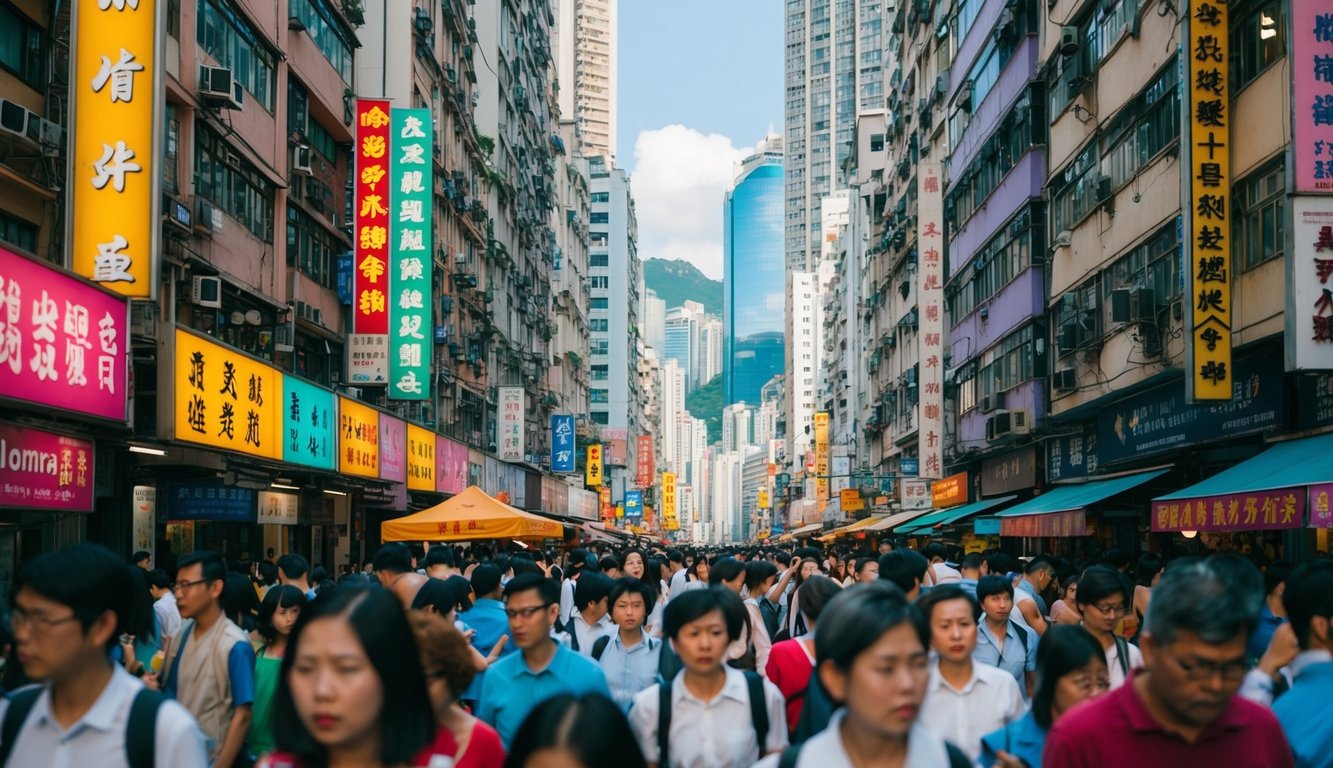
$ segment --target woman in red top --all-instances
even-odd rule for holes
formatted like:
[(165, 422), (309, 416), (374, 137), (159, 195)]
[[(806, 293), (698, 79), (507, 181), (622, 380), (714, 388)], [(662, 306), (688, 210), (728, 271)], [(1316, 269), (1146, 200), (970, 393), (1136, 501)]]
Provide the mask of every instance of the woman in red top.
[(764, 673), (779, 689), (786, 700), (788, 730), (794, 733), (799, 722), (807, 691), (815, 665), (815, 629), (817, 620), (825, 605), (841, 592), (841, 587), (830, 578), (820, 575), (812, 575), (803, 582), (797, 592), (797, 601), (808, 631), (804, 636), (778, 642), (771, 647)]
[(505, 759), (505, 752), (498, 734), (493, 728), (467, 712), (459, 705), (457, 696), (468, 689), (477, 671), (472, 657), (475, 652), (461, 633), (437, 614), (414, 610), (409, 618), (415, 636), (440, 737), (454, 743), (454, 768), (501, 768)]

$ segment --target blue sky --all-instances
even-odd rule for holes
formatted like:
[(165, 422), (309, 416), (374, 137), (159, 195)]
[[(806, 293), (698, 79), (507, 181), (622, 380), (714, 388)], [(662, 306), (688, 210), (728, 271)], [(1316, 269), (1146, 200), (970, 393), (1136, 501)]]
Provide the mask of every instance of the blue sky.
[(781, 131), (783, 102), (783, 4), (777, 0), (620, 0), (618, 4), (617, 163), (631, 172), (639, 225), (641, 258), (687, 258), (712, 278), (722, 274), (722, 197), (733, 172), (731, 167), (771, 128)]

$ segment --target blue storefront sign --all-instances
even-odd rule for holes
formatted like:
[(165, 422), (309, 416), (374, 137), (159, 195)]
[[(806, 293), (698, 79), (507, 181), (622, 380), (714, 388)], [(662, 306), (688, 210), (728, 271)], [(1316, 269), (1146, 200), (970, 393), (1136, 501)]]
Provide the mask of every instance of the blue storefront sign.
[(168, 521), (194, 520), (199, 521), (255, 523), (257, 494), (251, 489), (223, 485), (216, 481), (205, 482), (173, 483), (170, 487), (168, 506)]
[(636, 524), (642, 520), (643, 510), (642, 492), (635, 490), (626, 490), (624, 498), (624, 516), (627, 523)]
[(284, 461), (324, 469), (336, 469), (338, 456), (335, 430), (337, 424), (336, 397), (332, 392), (301, 380), (291, 375), (283, 375)]
[(568, 415), (557, 414), (551, 416), (551, 455), (550, 460), (552, 474), (567, 474), (574, 473), (576, 468), (575, 459), (575, 442), (574, 415)]
[(1236, 361), (1232, 400), (1224, 403), (1191, 405), (1185, 401), (1185, 388), (1179, 380), (1117, 402), (1100, 409), (1097, 446), (1100, 464), (1104, 466), (1176, 451), (1185, 447), (1277, 429), (1285, 423), (1283, 359), (1279, 353)]
[(1077, 423), (1057, 426), (1058, 435), (1052, 437), (1047, 443), (1047, 476), (1050, 482), (1056, 482), (1086, 477), (1096, 473), (1098, 466), (1098, 437), (1095, 422)]
[(919, 460), (916, 458), (903, 458), (899, 460), (899, 467), (901, 475), (916, 477), (919, 472)]
[(349, 306), (353, 303), (354, 288), (353, 290), (354, 271), (353, 267), (354, 255), (353, 251), (344, 251), (336, 256), (336, 290), (340, 305)]

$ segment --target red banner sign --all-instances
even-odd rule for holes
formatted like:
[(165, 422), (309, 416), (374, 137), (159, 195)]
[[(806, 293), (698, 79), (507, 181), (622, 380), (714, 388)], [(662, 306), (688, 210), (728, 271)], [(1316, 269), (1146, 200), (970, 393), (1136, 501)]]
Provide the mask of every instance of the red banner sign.
[(1306, 504), (1306, 489), (1299, 488), (1213, 496), (1179, 501), (1160, 501), (1153, 504), (1151, 528), (1155, 532), (1168, 532), (1194, 530), (1207, 532), (1293, 529), (1303, 526)]
[(1075, 537), (1088, 535), (1085, 510), (1077, 510), (1001, 518), (1001, 536), (1014, 537)]
[(354, 275), (353, 334), (387, 334), (389, 325), (389, 278), (390, 126), (389, 101), (358, 99), (356, 103), (356, 169), (354, 209)]
[(604, 524), (612, 527), (615, 523), (616, 514), (611, 502), (611, 489), (607, 486), (602, 486), (598, 491), (602, 519)]
[(638, 435), (636, 445), (637, 470), (636, 484), (640, 487), (646, 488), (651, 486), (654, 473), (653, 443), (651, 435)]

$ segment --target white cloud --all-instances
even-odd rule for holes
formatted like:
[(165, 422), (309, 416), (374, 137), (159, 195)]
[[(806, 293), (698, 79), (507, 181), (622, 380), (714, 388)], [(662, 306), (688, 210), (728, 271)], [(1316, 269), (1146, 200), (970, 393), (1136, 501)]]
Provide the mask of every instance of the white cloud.
[(660, 129), (640, 132), (634, 150), (635, 160), (631, 186), (635, 201), (639, 234), (638, 249), (641, 258), (683, 259), (692, 263), (710, 278), (721, 279), (723, 274), (723, 234), (722, 207), (725, 190), (733, 179), (733, 164), (752, 152), (752, 148), (736, 148), (728, 137), (718, 134), (706, 134), (676, 123)]

